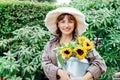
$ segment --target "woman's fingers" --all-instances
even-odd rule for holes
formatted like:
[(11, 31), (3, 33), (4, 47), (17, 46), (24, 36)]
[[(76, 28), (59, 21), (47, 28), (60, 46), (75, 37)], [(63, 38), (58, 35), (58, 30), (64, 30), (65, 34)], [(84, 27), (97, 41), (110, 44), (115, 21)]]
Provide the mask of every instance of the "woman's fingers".
[(69, 80), (70, 75), (69, 77), (69, 75), (71, 74), (66, 71), (60, 69), (59, 68), (58, 73), (61, 79), (59, 80)]
[(69, 72), (68, 71), (68, 76), (72, 76), (73, 78), (74, 74), (70, 72)]
[(82, 77), (80, 78), (75, 78), (72, 80), (84, 80)]

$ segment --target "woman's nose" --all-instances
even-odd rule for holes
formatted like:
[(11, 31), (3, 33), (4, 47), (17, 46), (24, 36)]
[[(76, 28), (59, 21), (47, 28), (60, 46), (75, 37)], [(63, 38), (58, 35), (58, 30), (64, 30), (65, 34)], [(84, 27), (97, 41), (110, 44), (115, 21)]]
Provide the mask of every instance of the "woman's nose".
[(67, 21), (65, 24), (65, 27), (68, 27), (69, 25), (69, 23)]

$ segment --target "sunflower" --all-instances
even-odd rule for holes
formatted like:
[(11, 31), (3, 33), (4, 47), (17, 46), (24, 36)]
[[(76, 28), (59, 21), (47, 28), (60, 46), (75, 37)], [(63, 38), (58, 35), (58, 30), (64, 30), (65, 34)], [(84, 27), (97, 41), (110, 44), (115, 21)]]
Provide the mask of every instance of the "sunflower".
[(88, 50), (89, 50), (93, 48), (93, 43), (89, 40), (85, 40), (83, 43), (83, 47)]
[(80, 44), (84, 42), (86, 39), (87, 41), (87, 38), (83, 36), (79, 37), (78, 38), (78, 43)]
[(61, 54), (68, 58), (70, 58), (72, 54), (72, 50), (69, 48), (64, 48), (61, 50)]
[(76, 47), (74, 50), (74, 51), (76, 55), (79, 59), (84, 59), (87, 54), (86, 48), (85, 50), (84, 48), (80, 46), (81, 47)]

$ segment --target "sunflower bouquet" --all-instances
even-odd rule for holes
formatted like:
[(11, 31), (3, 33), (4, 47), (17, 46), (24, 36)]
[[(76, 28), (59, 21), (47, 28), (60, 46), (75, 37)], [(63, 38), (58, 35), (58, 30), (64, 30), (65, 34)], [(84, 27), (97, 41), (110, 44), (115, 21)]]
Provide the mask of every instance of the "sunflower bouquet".
[(58, 53), (57, 58), (61, 66), (62, 66), (63, 68), (66, 63), (65, 60), (66, 62), (66, 58), (68, 61), (71, 57), (75, 57), (79, 59), (80, 60), (86, 59), (85, 58), (90, 50), (92, 49), (94, 45), (93, 44), (88, 38), (84, 36), (79, 36), (81, 37), (78, 37), (76, 41), (72, 41), (66, 44), (62, 44), (61, 47), (58, 48), (59, 55)]

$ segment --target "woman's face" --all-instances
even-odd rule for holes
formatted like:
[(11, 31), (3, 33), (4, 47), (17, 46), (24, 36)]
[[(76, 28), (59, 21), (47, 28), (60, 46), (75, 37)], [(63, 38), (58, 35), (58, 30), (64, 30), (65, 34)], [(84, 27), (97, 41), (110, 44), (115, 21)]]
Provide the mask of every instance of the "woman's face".
[(67, 15), (65, 15), (65, 17), (61, 20), (58, 22), (58, 27), (62, 33), (62, 35), (72, 35), (73, 29), (74, 31), (74, 27), (75, 21), (70, 19), (69, 19)]

